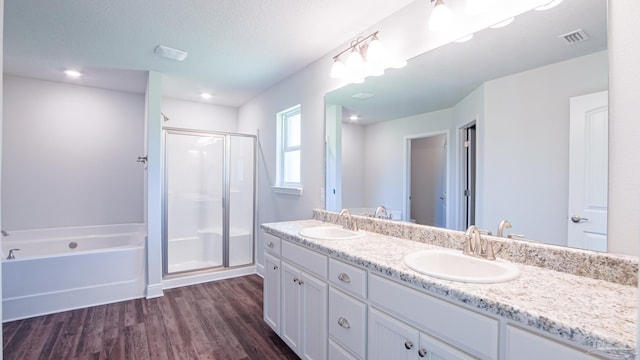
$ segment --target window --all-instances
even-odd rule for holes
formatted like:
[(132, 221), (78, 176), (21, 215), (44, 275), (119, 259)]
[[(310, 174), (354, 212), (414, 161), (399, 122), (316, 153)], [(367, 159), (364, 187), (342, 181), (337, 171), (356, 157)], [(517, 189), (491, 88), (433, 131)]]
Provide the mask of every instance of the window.
[(284, 188), (301, 188), (301, 170), (300, 166), (301, 152), (301, 106), (298, 105), (277, 114), (277, 129), (278, 133), (277, 142), (277, 186)]

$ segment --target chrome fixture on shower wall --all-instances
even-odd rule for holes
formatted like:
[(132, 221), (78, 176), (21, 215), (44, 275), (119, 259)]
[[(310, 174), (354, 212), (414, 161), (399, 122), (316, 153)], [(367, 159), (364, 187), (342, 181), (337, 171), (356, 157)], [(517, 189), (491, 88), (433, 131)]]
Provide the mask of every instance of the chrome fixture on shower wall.
[(136, 161), (136, 162), (140, 162), (141, 163), (146, 164), (148, 160), (147, 156), (139, 156)]

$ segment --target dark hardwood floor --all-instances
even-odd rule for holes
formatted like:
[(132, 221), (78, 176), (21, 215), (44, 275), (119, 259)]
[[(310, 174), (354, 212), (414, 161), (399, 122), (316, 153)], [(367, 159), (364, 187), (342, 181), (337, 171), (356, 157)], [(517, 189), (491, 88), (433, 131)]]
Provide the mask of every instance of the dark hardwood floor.
[(153, 299), (140, 299), (93, 307), (5, 323), (3, 327), (4, 359), (136, 359), (299, 359), (262, 320), (262, 279), (256, 275), (243, 277), (167, 290), (164, 297)]

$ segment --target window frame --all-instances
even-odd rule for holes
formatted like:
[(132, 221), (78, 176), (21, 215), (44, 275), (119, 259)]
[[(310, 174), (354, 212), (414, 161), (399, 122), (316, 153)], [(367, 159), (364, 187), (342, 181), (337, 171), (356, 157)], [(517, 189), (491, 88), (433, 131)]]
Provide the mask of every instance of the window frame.
[[(302, 143), (301, 132), (302, 126), (301, 105), (299, 104), (277, 113), (277, 172), (276, 187), (280, 188), (299, 189), (301, 193), (302, 183), (301, 165)], [(286, 171), (285, 164), (285, 155), (294, 152), (299, 152), (300, 156), (300, 163), (298, 164), (299, 172), (299, 182), (290, 182), (285, 181), (285, 175)], [(300, 140), (298, 145), (290, 145), (288, 142), (291, 128), (289, 120), (298, 115), (300, 119), (299, 134), (296, 134)]]

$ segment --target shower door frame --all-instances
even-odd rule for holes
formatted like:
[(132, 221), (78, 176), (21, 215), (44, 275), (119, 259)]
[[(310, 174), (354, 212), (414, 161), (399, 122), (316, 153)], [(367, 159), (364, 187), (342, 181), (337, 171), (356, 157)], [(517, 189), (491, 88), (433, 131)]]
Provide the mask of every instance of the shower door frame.
[[(169, 127), (163, 127), (162, 156), (162, 226), (162, 268), (163, 278), (169, 278), (186, 274), (202, 273), (246, 267), (255, 265), (256, 254), (257, 204), (257, 172), (257, 135), (248, 134)], [(222, 229), (222, 265), (172, 272), (168, 272), (169, 266), (168, 261), (169, 257), (168, 221), (168, 180), (166, 143), (168, 134), (178, 134), (198, 136), (214, 135), (224, 137), (223, 158), (223, 195), (222, 206), (223, 210)], [(231, 141), (232, 136), (253, 138), (253, 173), (252, 204), (253, 208), (252, 217), (252, 234), (251, 239), (252, 259), (251, 263), (233, 266), (229, 266), (230, 232), (230, 175), (230, 157)]]

